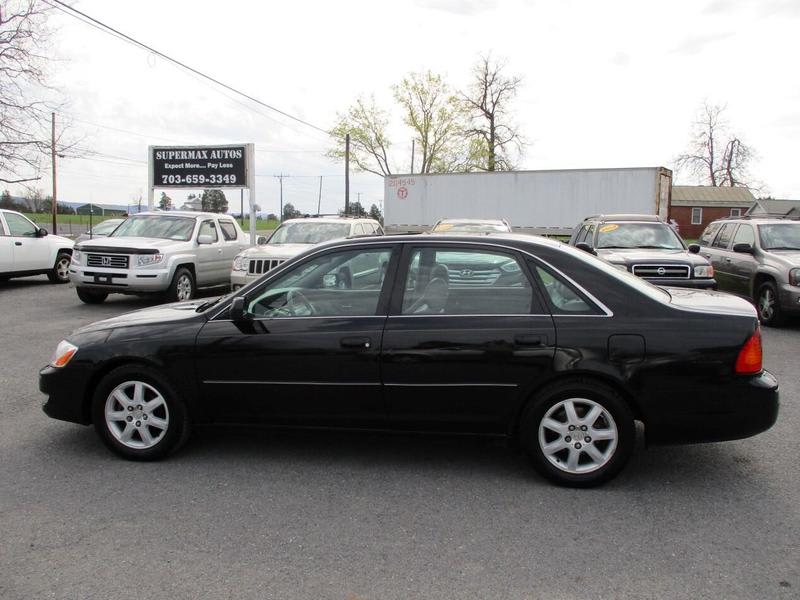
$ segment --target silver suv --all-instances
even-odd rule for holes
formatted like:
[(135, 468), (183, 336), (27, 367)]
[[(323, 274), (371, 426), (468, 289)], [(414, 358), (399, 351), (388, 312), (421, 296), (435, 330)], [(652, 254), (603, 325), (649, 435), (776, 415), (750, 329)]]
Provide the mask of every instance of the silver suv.
[(212, 213), (169, 211), (137, 214), (129, 217), (107, 237), (83, 242), (74, 247), (70, 269), (70, 277), (81, 301), (92, 304), (104, 302), (109, 293), (140, 294), (156, 293), (165, 294), (168, 301), (183, 301), (193, 298), (198, 287), (228, 286), (230, 264), (235, 256), (250, 244), (233, 217)]
[(317, 216), (286, 220), (279, 226), (268, 240), (259, 240), (259, 245), (248, 249), (237, 255), (233, 261), (230, 277), (231, 288), (235, 290), (261, 277), (263, 274), (317, 244), (335, 239), (359, 236), (384, 235), (384, 231), (379, 222), (373, 219), (335, 216)]
[(719, 289), (747, 298), (755, 303), (761, 322), (765, 325), (778, 326), (788, 313), (800, 314), (800, 221), (762, 218), (737, 218), (714, 221), (704, 231), (698, 241), (701, 247), (701, 254), (709, 260), (714, 267)]

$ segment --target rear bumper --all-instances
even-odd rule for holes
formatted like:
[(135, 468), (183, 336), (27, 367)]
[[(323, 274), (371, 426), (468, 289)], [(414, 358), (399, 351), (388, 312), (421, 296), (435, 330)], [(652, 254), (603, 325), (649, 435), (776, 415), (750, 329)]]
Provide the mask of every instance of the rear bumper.
[(716, 387), (711, 395), (689, 403), (693, 410), (665, 411), (645, 424), (648, 443), (658, 444), (712, 442), (747, 438), (768, 430), (777, 420), (779, 409), (778, 381), (768, 370), (758, 375), (750, 377), (734, 377)]

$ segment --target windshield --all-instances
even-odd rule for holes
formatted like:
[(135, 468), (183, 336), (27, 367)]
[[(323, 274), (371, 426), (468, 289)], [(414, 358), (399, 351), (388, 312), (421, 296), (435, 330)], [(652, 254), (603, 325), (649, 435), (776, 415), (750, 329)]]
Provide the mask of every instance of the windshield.
[(433, 230), (434, 233), (479, 233), (502, 232), (508, 232), (509, 228), (500, 223), (459, 222), (441, 222), (436, 225)]
[(96, 235), (109, 233), (115, 229), (119, 225), (121, 221), (119, 220), (113, 219), (111, 220), (105, 221), (97, 225), (92, 229), (92, 233)]
[(191, 237), (194, 229), (195, 221), (194, 217), (185, 217), (154, 215), (140, 215), (127, 218), (109, 237), (134, 237), (157, 238), (184, 241), (188, 241)]
[(666, 223), (605, 223), (598, 228), (597, 248), (647, 248), (685, 250), (683, 243), (673, 229)]
[(764, 250), (777, 250), (781, 249), (794, 250), (800, 250), (800, 223), (780, 223), (782, 224), (762, 225), (759, 226), (759, 230), (761, 245)]
[(281, 225), (269, 240), (267, 244), (288, 244), (292, 243), (303, 244), (316, 244), (338, 238), (347, 237), (350, 229), (350, 223), (295, 222), (289, 222)]

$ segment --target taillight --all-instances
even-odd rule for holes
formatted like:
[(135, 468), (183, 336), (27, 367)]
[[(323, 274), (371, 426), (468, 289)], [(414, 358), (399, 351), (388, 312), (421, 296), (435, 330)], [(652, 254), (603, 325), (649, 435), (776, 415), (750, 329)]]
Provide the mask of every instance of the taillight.
[(762, 371), (762, 349), (760, 329), (758, 327), (743, 346), (738, 355), (735, 366), (735, 373), (745, 375), (757, 374)]

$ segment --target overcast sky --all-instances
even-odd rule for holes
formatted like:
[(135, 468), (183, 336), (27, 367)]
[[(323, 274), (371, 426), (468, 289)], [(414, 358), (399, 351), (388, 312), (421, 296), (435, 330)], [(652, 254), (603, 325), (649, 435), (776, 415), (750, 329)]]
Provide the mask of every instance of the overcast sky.
[[(409, 72), (429, 69), (444, 76), (454, 88), (464, 87), (477, 56), (489, 52), (506, 60), (508, 73), (522, 75), (524, 83), (513, 110), (528, 144), (520, 167), (526, 169), (667, 166), (687, 147), (691, 123), (704, 100), (727, 105), (727, 117), (735, 131), (759, 153), (751, 172), (776, 197), (800, 198), (800, 178), (796, 151), (800, 128), (800, 80), (796, 63), (800, 53), (800, 3), (796, 0), (646, 2), (642, 1), (541, 1), (465, 0), (269, 2), (177, 0), (83, 0), (73, 3), (78, 9), (273, 106), (327, 129), (358, 95), (374, 93), (378, 102), (392, 109), (391, 86)], [(296, 177), (284, 180), (284, 199), (305, 212), (316, 212), (320, 175), (324, 176), (322, 210), (330, 213), (343, 205), (343, 166), (324, 157), (331, 141), (325, 134), (293, 122), (204, 81), (159, 58), (55, 11), (53, 81), (69, 102), (64, 117), (72, 120), (72, 135), (87, 136), (82, 145), (105, 155), (92, 160), (63, 160), (59, 174), (59, 200), (124, 203), (147, 194), (147, 145), (256, 142), (257, 201), (265, 211), (278, 212), (278, 181), (272, 176), (282, 173)], [(362, 173), (351, 180), (351, 198), (381, 204), (382, 179)], [(391, 131), (396, 164), (405, 172), (409, 164), (411, 135), (397, 120)], [(238, 211), (238, 191), (226, 195)], [(694, 183), (679, 173), (676, 182)], [(186, 193), (175, 191), (171, 196), (181, 200)], [(49, 178), (41, 186), (49, 193)]]

